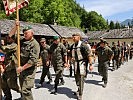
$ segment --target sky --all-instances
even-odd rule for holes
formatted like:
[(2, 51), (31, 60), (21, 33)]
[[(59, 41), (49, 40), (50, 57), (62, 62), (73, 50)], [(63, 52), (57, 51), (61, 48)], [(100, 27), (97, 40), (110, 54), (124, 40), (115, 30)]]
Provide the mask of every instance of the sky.
[(104, 18), (109, 20), (109, 21), (113, 20), (111, 21), (117, 21), (121, 22), (127, 19), (133, 19), (133, 0), (76, 0), (77, 3), (80, 4), (81, 8), (82, 7), (84, 6), (85, 10), (89, 12), (90, 11), (95, 11), (99, 14), (101, 14)]

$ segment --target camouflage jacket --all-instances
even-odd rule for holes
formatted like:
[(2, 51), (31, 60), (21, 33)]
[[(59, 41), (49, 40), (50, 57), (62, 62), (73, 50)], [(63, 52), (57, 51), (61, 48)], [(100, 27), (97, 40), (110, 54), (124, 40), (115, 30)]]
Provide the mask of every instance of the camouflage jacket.
[(62, 64), (64, 63), (64, 56), (67, 56), (67, 51), (65, 47), (62, 43), (56, 44), (52, 43), (54, 44), (51, 44), (50, 49), (50, 53), (52, 57), (51, 60), (52, 65), (53, 64), (57, 63)]
[(49, 45), (46, 45), (46, 47), (43, 47), (40, 53), (40, 55), (42, 59), (42, 63), (45, 64), (48, 57), (48, 55), (50, 47)]
[(112, 49), (107, 46), (103, 47), (105, 48), (101, 47), (98, 47), (96, 50), (96, 51), (98, 58), (99, 63), (100, 62), (104, 62), (109, 61), (111, 56), (113, 55), (113, 51), (111, 50)]
[(16, 68), (17, 66), (17, 60), (18, 62), (17, 57), (17, 44), (15, 43), (11, 43), (13, 44), (7, 44), (9, 45), (2, 46), (2, 48), (5, 54), (6, 55), (5, 60), (6, 71), (8, 71)]
[(36, 66), (37, 64), (38, 58), (39, 60), (40, 47), (38, 42), (33, 38), (32, 40), (28, 41), (27, 41), (23, 38), (21, 38), (20, 44), (21, 46), (20, 51), (21, 49), (20, 53), (21, 51), (20, 56), (21, 62), (21, 66), (25, 65), (27, 63), (31, 64), (32, 66)]

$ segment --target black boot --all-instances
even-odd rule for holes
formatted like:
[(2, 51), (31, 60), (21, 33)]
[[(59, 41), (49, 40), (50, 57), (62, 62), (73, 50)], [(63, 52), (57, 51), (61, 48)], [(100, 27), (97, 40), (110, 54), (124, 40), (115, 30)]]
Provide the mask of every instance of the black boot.
[(36, 84), (36, 88), (40, 88), (43, 87), (43, 82), (41, 80), (40, 82)]
[(6, 88), (3, 89), (4, 95), (4, 100), (12, 100), (12, 96), (11, 92), (9, 88), (5, 89)]
[(106, 88), (107, 84), (107, 82), (104, 82), (103, 87), (104, 88)]
[(4, 96), (4, 100), (12, 100), (12, 96), (11, 95), (9, 96)]
[(102, 78), (102, 82), (104, 82), (104, 78)]
[(53, 91), (52, 89), (50, 94), (54, 94), (57, 95), (57, 85), (55, 85)]
[(58, 84), (59, 86), (64, 85), (65, 82), (63, 78), (60, 78), (61, 82)]
[(51, 79), (46, 83), (49, 84), (52, 82), (52, 79)]

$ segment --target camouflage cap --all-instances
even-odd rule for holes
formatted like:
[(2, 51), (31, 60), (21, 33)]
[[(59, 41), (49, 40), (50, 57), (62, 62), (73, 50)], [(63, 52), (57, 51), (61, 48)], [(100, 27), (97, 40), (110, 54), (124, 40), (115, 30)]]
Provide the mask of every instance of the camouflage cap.
[(23, 29), (23, 33), (28, 30), (33, 29), (31, 26), (25, 26)]
[(59, 36), (54, 36), (53, 39), (55, 40), (59, 39)]

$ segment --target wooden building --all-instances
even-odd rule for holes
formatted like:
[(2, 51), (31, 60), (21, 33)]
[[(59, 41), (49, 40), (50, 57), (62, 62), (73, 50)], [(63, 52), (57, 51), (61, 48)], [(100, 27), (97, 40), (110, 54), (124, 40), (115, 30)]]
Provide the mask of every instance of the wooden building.
[(85, 34), (89, 37), (88, 38), (90, 43), (99, 42), (100, 37), (101, 37), (107, 40), (108, 43), (111, 44), (114, 42), (118, 42), (118, 41), (122, 42), (126, 42), (128, 44), (133, 44), (133, 28), (131, 29), (116, 29), (112, 30), (98, 31), (92, 31)]
[[(71, 43), (72, 43), (72, 34), (77, 33), (82, 34), (80, 35), (84, 38), (88, 38), (83, 32), (83, 31), (77, 28), (73, 27), (60, 26), (56, 25), (38, 24), (40, 23), (32, 23), (20, 21), (20, 34), (23, 35), (22, 31), (24, 27), (25, 26), (29, 25), (33, 28), (34, 32), (34, 37), (39, 41), (41, 37), (45, 37), (47, 39), (47, 43), (49, 43), (50, 44), (52, 40), (53, 36), (59, 36), (59, 37), (68, 39), (68, 42)], [(9, 32), (13, 26), (15, 22), (14, 20), (0, 20), (0, 24), (1, 34), (2, 37), (5, 37)]]

